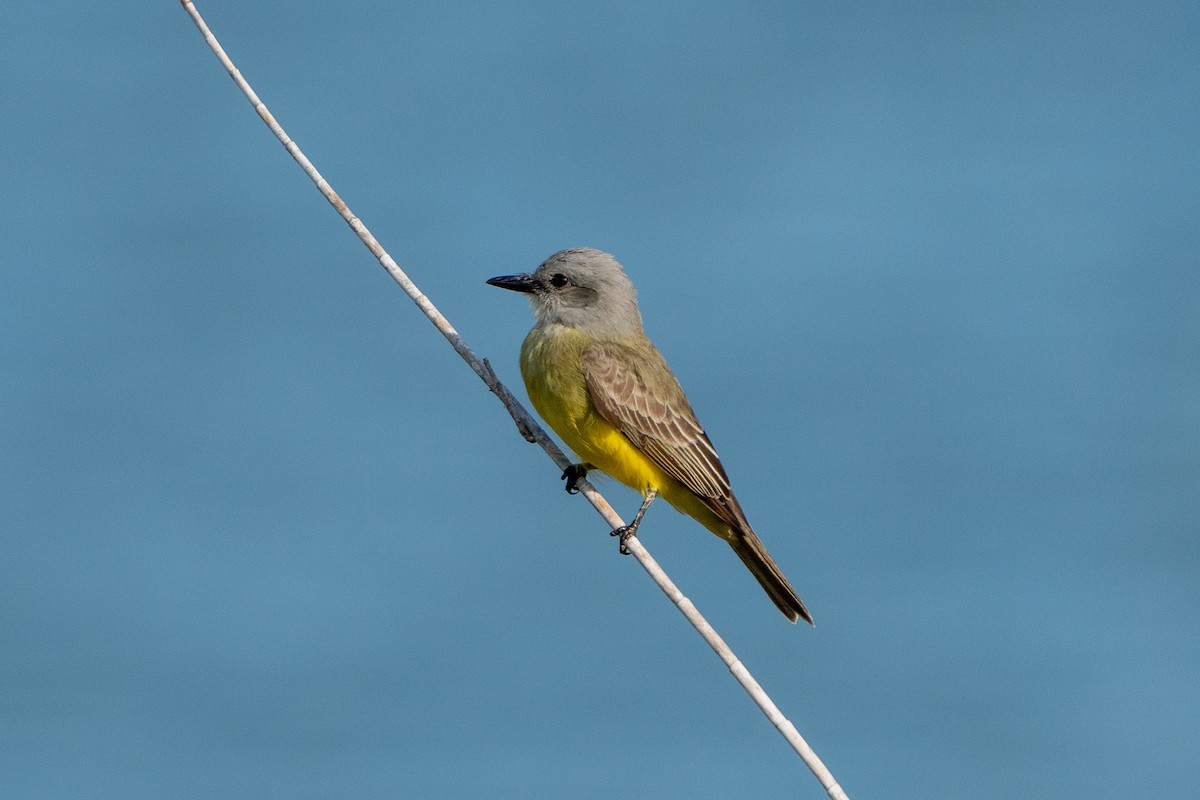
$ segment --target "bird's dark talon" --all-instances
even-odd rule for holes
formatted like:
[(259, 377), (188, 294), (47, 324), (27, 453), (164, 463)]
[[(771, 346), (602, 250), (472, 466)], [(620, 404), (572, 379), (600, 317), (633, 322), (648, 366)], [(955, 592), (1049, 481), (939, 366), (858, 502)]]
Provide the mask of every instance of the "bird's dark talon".
[(560, 477), (566, 481), (565, 488), (568, 494), (575, 494), (580, 492), (576, 482), (586, 477), (587, 469), (583, 464), (573, 464), (566, 468)]
[(619, 537), (619, 553), (622, 555), (631, 555), (631, 551), (627, 547), (627, 541), (637, 535), (635, 526), (624, 526), (610, 531), (610, 536)]

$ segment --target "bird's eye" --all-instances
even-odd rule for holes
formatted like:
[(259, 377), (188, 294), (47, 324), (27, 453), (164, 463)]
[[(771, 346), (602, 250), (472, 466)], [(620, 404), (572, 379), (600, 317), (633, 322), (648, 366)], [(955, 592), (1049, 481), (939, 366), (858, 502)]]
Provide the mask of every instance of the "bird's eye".
[(569, 282), (566, 276), (561, 273), (556, 273), (551, 277), (550, 282), (553, 287), (557, 288), (561, 288)]

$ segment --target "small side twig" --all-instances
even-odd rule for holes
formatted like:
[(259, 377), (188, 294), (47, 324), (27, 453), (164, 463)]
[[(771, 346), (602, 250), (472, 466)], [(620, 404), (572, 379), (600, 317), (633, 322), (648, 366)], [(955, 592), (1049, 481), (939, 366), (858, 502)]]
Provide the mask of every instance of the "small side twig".
[(482, 362), (484, 370), (484, 380), (488, 387), (502, 402), (512, 417), (520, 434), (528, 443), (539, 443), (539, 434), (545, 436), (544, 432), (539, 430), (535, 423), (530, 427), (531, 418), (513, 395), (500, 381), (496, 375), (489, 361), (485, 358)]
[[(504, 405), (524, 439), (542, 447), (560, 469), (566, 469), (571, 463), (561, 450), (497, 377), (489, 362), (476, 356), (449, 322), (396, 263), (359, 219), (352, 212), (278, 123), (233, 63), (196, 9), (193, 0), (180, 1), (213, 52), (271, 131), (388, 273)], [(745, 690), (818, 779), (832, 800), (848, 800), (847, 795), (790, 721), (783, 714), (725, 642), (655, 561), (638, 538), (634, 537), (625, 542), (628, 549), (666, 595), (710, 646)], [(576, 485), (612, 529), (625, 526), (623, 520), (589, 482), (581, 478)]]

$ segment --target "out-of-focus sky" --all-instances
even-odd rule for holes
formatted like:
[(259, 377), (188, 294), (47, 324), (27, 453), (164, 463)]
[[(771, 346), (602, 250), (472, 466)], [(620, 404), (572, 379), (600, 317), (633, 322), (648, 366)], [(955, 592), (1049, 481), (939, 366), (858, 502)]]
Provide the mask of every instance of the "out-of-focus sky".
[[(1200, 7), (1193, 3), (239, 3), (204, 0), (200, 10), (279, 120), (423, 290), (523, 398), (515, 360), (532, 316), (522, 299), (483, 284), (489, 276), (529, 270), (560, 247), (593, 246), (615, 253), (638, 286), (648, 331), (673, 366), (723, 457), (747, 514), (817, 617), (817, 629), (788, 626), (723, 543), (665, 506), (652, 508), (641, 537), (803, 732), (852, 797), (1187, 797), (1200, 779), (1200, 277)], [(517, 436), (506, 414), (327, 207), (236, 91), (176, 2), (97, 5), (9, 4), (0, 9), (0, 244), (0, 796), (15, 798), (306, 798), (821, 797), (818, 785), (583, 500), (564, 494), (552, 463)], [(600, 486), (629, 515), (639, 499), (621, 486)]]

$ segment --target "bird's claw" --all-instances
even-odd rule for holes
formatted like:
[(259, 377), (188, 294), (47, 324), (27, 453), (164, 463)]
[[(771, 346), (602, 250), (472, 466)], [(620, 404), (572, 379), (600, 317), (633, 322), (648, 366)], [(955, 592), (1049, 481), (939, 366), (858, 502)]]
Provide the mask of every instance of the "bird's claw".
[(622, 555), (631, 555), (631, 551), (627, 548), (627, 542), (632, 538), (636, 536), (636, 526), (622, 526), (611, 531), (609, 536), (619, 537), (619, 553)]
[(572, 464), (565, 469), (560, 477), (566, 481), (565, 489), (568, 494), (575, 494), (579, 492), (577, 482), (586, 477), (587, 469), (583, 464)]

